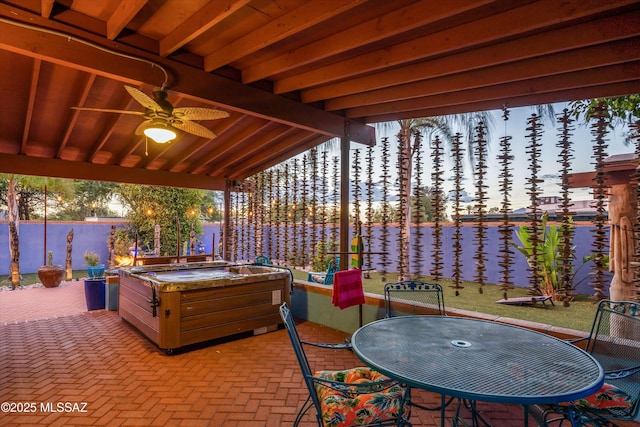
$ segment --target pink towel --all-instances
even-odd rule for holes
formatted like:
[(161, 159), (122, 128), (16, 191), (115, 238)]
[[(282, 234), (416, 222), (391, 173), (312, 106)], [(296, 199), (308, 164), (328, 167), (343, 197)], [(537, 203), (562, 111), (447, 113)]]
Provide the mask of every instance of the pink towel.
[(342, 309), (357, 305), (364, 304), (365, 300), (362, 283), (362, 274), (360, 269), (354, 269), (350, 270), (346, 270), (335, 272), (332, 299), (333, 306), (337, 306)]

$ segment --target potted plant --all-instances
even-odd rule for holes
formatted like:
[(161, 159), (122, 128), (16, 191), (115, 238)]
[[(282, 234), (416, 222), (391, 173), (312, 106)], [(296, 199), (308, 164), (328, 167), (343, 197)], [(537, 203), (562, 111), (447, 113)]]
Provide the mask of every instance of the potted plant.
[(40, 280), (44, 287), (50, 288), (59, 286), (63, 278), (64, 274), (64, 270), (62, 265), (53, 265), (53, 251), (48, 251), (47, 256), (47, 265), (39, 266), (38, 272), (38, 276)]
[(100, 264), (100, 256), (94, 251), (86, 250), (83, 255), (85, 262), (87, 266), (87, 272), (90, 279), (102, 278), (104, 276), (105, 268), (104, 264)]

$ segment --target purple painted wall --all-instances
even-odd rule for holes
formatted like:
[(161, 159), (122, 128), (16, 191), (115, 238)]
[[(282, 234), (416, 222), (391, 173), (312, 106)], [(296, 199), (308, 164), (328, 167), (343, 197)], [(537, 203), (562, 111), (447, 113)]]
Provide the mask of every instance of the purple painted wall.
[[(73, 227), (74, 233), (72, 262), (74, 269), (84, 269), (85, 265), (82, 254), (87, 250), (95, 250), (105, 264), (108, 259), (107, 241), (112, 224), (119, 228), (127, 226), (122, 223), (100, 222), (62, 222), (48, 221), (47, 226), (47, 248), (54, 251), (54, 263), (64, 265), (66, 250), (66, 235)], [(21, 222), (20, 229), (21, 254), (20, 265), (22, 273), (33, 273), (42, 265), (44, 253), (43, 244), (43, 224), (39, 222)], [(499, 283), (501, 276), (498, 251), (501, 245), (497, 225), (487, 226), (487, 240), (485, 244), (487, 255), (486, 271), (487, 283)], [(476, 273), (474, 255), (475, 248), (474, 229), (471, 225), (461, 226), (463, 253), (461, 259), (463, 280), (473, 281)], [(583, 257), (591, 253), (593, 238), (590, 225), (576, 225), (574, 241), (576, 248), (576, 266), (580, 265)], [(454, 227), (444, 225), (442, 239), (444, 246), (444, 264), (443, 277), (452, 277)], [(8, 275), (10, 263), (8, 240), (8, 226), (6, 221), (0, 221), (0, 275)], [(524, 256), (514, 249), (514, 259), (512, 279), (516, 286), (525, 287), (529, 285), (527, 265)], [(431, 227), (425, 226), (422, 228), (422, 242), (424, 265), (420, 273), (428, 275), (432, 267), (433, 247)], [(203, 234), (197, 237), (205, 245), (205, 253), (211, 253), (213, 245), (217, 251), (220, 238), (220, 228), (218, 224), (203, 224)], [(389, 262), (388, 271), (397, 271), (397, 254), (396, 245), (398, 228), (389, 227)], [(583, 280), (578, 287), (578, 293), (591, 295), (592, 291), (587, 277), (591, 264), (586, 264), (577, 272), (576, 281)], [(269, 228), (265, 227), (262, 253), (275, 260), (276, 242), (271, 242), (271, 253), (268, 253), (270, 235), (274, 238), (276, 233), (269, 235)], [(377, 226), (373, 228), (371, 248), (364, 249), (374, 252), (382, 252), (381, 227)], [(381, 255), (373, 255), (370, 261), (365, 257), (365, 267), (381, 270)], [(238, 258), (254, 259), (256, 255), (253, 244), (249, 244), (246, 253), (239, 251)], [(307, 229), (307, 241), (311, 240), (311, 227)], [(289, 230), (289, 247), (292, 247), (292, 231)], [(284, 241), (279, 250), (281, 257), (284, 251)], [(313, 249), (306, 246), (305, 250), (309, 255)], [(320, 227), (316, 227), (318, 239)], [(281, 228), (281, 239), (285, 236)], [(409, 256), (413, 257), (413, 247)], [(414, 268), (409, 259), (409, 267)], [(331, 232), (327, 228), (327, 236)]]

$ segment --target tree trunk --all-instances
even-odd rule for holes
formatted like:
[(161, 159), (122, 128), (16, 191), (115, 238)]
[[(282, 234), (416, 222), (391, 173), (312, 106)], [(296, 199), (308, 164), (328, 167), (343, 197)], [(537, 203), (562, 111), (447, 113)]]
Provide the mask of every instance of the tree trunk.
[(20, 283), (20, 278), (19, 259), (20, 255), (19, 248), (19, 216), (18, 203), (16, 197), (16, 183), (14, 175), (9, 175), (7, 197), (9, 228), (9, 240), (10, 256), (11, 262), (10, 267), (11, 285), (14, 290)]

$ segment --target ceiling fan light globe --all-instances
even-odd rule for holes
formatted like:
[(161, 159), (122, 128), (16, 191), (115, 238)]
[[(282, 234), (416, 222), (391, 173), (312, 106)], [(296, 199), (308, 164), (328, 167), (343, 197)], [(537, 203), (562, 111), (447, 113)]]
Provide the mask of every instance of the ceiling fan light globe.
[(153, 140), (157, 143), (165, 143), (170, 141), (176, 138), (176, 133), (172, 130), (162, 126), (153, 125), (148, 127), (144, 131), (145, 135)]

